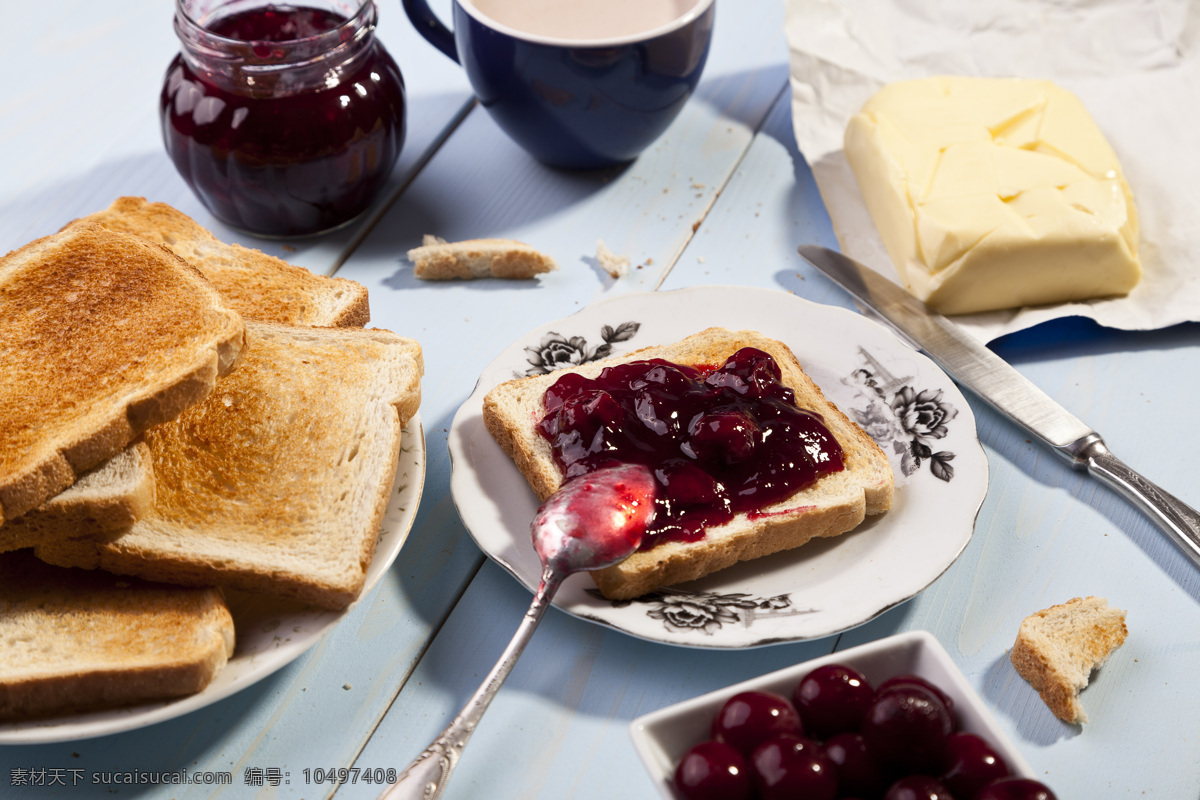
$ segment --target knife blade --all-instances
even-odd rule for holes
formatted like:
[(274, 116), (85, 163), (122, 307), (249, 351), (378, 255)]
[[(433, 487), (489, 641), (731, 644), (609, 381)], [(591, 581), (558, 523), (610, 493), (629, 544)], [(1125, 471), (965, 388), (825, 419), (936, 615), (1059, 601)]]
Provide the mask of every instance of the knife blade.
[(924, 303), (886, 278), (839, 252), (813, 244), (798, 247), (800, 255), (838, 284), (941, 366), (952, 378), (1056, 452), (1077, 469), (1084, 470), (1118, 492), (1149, 517), (1195, 563), (1200, 566), (1200, 514), (1123, 463), (1108, 450), (1101, 436), (1057, 403), (1023, 375), (949, 319), (929, 309)]

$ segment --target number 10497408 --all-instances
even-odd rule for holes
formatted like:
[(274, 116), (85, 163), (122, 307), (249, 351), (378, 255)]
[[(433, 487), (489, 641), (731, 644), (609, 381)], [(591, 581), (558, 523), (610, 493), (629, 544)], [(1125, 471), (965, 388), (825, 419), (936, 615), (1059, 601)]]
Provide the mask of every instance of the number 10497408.
[(309, 784), (355, 784), (360, 782), (364, 783), (387, 784), (393, 783), (397, 778), (397, 770), (393, 768), (365, 768), (352, 767), (348, 768), (332, 768), (328, 769), (318, 768), (313, 769), (307, 768), (303, 769), (304, 783)]

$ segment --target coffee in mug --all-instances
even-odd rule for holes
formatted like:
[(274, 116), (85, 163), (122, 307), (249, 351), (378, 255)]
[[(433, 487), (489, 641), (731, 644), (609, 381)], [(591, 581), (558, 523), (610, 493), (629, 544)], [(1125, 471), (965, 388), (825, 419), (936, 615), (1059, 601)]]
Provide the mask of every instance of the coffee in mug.
[(586, 40), (614, 39), (637, 35), (669, 24), (684, 15), (696, 5), (697, 0), (473, 0), (474, 7), (482, 14), (499, 24), (527, 34), (557, 39)]
[(513, 140), (547, 166), (571, 169), (598, 169), (628, 163), (663, 133), (687, 102), (699, 80), (711, 43), (716, 0), (452, 0), (453, 31), (445, 26), (429, 8), (427, 0), (401, 0), (418, 32), (439, 50), (463, 66), (482, 107)]

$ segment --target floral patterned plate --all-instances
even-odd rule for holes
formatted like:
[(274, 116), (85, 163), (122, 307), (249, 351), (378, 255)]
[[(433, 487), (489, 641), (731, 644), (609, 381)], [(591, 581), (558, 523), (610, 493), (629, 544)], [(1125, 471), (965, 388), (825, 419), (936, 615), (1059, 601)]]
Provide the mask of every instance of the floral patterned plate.
[(536, 329), (505, 350), (483, 373), (475, 390), (455, 416), (450, 433), (453, 498), (468, 529), (483, 551), (533, 591), (541, 571), (529, 537), (529, 526), (539, 503), (521, 475), (487, 433), (481, 415), (483, 395), (502, 381), (677, 340), (710, 326), (756, 330), (786, 343), (824, 393), (871, 434), (889, 456), (898, 480), (893, 508), (848, 534), (731, 567), (697, 581), (624, 602), (605, 601), (595, 590), (589, 575), (569, 577), (554, 603), (573, 615), (649, 640), (694, 647), (743, 648), (823, 637), (861, 624), (922, 591), (952, 564), (970, 539), (987, 488), (988, 468), (969, 406), (952, 381), (934, 363), (870, 319), (844, 309), (815, 304), (782, 291), (732, 286), (702, 286), (666, 292), (628, 294), (598, 302), (571, 316)]

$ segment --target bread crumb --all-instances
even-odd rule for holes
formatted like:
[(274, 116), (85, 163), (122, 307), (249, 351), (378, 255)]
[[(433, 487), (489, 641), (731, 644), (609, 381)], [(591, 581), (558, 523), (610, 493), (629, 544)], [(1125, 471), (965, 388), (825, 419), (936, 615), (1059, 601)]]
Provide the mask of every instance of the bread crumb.
[(407, 254), (414, 267), (414, 276), (423, 280), (459, 280), (483, 278), (526, 279), (558, 269), (554, 259), (525, 243), (507, 239), (484, 239), (449, 242), (437, 236), (426, 234), (422, 240), (422, 246), (409, 250)]
[(1092, 671), (1104, 665), (1112, 654), (1126, 639), (1125, 611), (1111, 607), (1103, 597), (1076, 598), (1037, 612), (1023, 619), (1009, 657), (1018, 674), (1030, 683), (1053, 713), (1065, 722), (1077, 724), (1087, 722), (1088, 717), (1079, 701), (1079, 692), (1088, 685)]
[(600, 265), (612, 278), (617, 279), (626, 275), (631, 264), (631, 260), (628, 256), (613, 254), (602, 240), (597, 240), (596, 260)]

